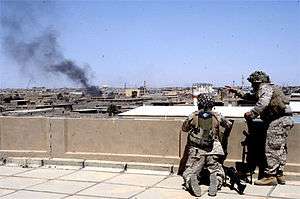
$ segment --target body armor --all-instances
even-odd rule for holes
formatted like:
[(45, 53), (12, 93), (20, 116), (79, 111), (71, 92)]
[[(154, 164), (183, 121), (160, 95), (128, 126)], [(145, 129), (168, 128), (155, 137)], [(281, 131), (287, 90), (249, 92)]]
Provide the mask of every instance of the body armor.
[(287, 114), (286, 109), (288, 106), (289, 102), (288, 100), (281, 89), (276, 86), (272, 85), (269, 85), (272, 87), (273, 93), (269, 104), (261, 114), (261, 119), (264, 120), (273, 120), (281, 117), (286, 115)]
[(193, 118), (192, 123), (193, 128), (189, 131), (188, 140), (189, 141), (191, 145), (195, 146), (195, 147), (203, 149), (207, 151), (211, 151), (213, 147), (214, 136), (213, 127), (213, 121), (214, 117), (212, 113), (210, 112), (199, 111)]

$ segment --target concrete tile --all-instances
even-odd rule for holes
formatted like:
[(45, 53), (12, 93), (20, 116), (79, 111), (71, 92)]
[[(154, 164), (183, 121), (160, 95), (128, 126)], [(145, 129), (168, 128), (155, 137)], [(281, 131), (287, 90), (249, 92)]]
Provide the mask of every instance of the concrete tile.
[(58, 179), (71, 180), (84, 181), (99, 182), (105, 180), (106, 180), (115, 176), (119, 175), (119, 173), (102, 172), (96, 171), (83, 171), (81, 170), (66, 176), (64, 176)]
[(37, 184), (42, 183), (46, 181), (46, 179), (35, 179), (31, 178), (13, 177), (9, 177), (1, 179), (0, 180), (0, 187), (2, 188), (17, 189), (21, 189), (32, 186)]
[(97, 184), (97, 185), (87, 189), (76, 194), (81, 195), (79, 194), (86, 195), (96, 196), (105, 197), (109, 197), (114, 198), (112, 197), (121, 198), (128, 198), (144, 190), (145, 188), (140, 187), (136, 186), (132, 186), (124, 185), (113, 184), (101, 183), (102, 184)]
[(182, 185), (184, 181), (182, 177), (177, 175), (173, 175), (171, 176), (170, 176), (166, 179), (159, 183), (160, 184), (155, 185), (155, 187), (168, 188), (177, 189), (181, 190), (183, 188)]
[(113, 198), (100, 197), (86, 196), (75, 195), (73, 196), (66, 197), (66, 199), (111, 199)]
[(106, 182), (110, 183), (123, 184), (129, 185), (144, 186), (152, 186), (156, 183), (160, 182), (161, 180), (165, 178), (165, 176), (144, 175), (140, 174), (125, 174), (127, 173), (120, 175), (110, 180), (106, 181)]
[(14, 167), (0, 166), (0, 175), (5, 176), (13, 175), (18, 173), (27, 171), (32, 170), (32, 168), (28, 168)]
[(108, 172), (115, 173), (119, 173), (123, 171), (124, 170), (120, 168), (116, 168), (100, 167), (93, 167), (90, 166), (83, 168), (80, 170), (89, 171), (99, 171)]
[[(264, 196), (257, 196), (241, 195), (236, 194), (224, 193), (220, 193), (218, 192), (216, 197), (214, 198), (221, 199), (266, 199), (266, 197)], [(208, 196), (207, 192), (205, 195), (201, 196), (201, 199), (211, 199), (214, 197)]]
[(15, 190), (1, 189), (0, 190), (0, 196), (1, 196), (15, 192)]
[(82, 168), (81, 166), (64, 165), (46, 165), (40, 168), (50, 168), (57, 169), (72, 170), (78, 170)]
[(20, 174), (15, 175), (17, 176), (28, 177), (37, 178), (41, 178), (52, 179), (74, 172), (74, 170), (67, 170), (57, 169), (43, 168), (39, 168), (37, 169)]
[(300, 186), (290, 185), (286, 186), (288, 185), (277, 185), (275, 189), (271, 194), (270, 196), (272, 197), (276, 196), (277, 197), (296, 198), (296, 199), (300, 198)]
[(131, 174), (141, 174), (156, 175), (160, 175), (167, 176), (171, 173), (168, 171), (161, 171), (149, 170), (133, 169), (129, 169), (125, 172)]
[(300, 181), (287, 181), (286, 184), (289, 185), (296, 185), (300, 186)]
[[(246, 184), (247, 186), (244, 192), (244, 196), (253, 196), (251, 197), (258, 196), (263, 197), (267, 196), (269, 192), (270, 192), (273, 187), (271, 186), (261, 186)], [(230, 190), (230, 188), (228, 187), (222, 187), (222, 188), (219, 192), (219, 193), (230, 194), (234, 194), (238, 195), (238, 193), (234, 190)]]
[(67, 181), (52, 180), (42, 184), (31, 187), (30, 186), (30, 190), (43, 191), (59, 193), (72, 194), (76, 193), (77, 192), (94, 184), (96, 183), (81, 182), (69, 181)]
[(173, 199), (193, 199), (196, 197), (191, 196), (190, 193), (184, 190), (169, 189), (161, 188), (151, 188), (142, 193), (137, 195), (138, 196), (132, 197), (135, 199), (151, 199), (155, 198), (156, 199), (168, 199), (172, 198)]
[(29, 191), (21, 190), (9, 195), (2, 197), (2, 199), (42, 199), (59, 199), (65, 197), (66, 195), (61, 194), (49, 193), (39, 192)]

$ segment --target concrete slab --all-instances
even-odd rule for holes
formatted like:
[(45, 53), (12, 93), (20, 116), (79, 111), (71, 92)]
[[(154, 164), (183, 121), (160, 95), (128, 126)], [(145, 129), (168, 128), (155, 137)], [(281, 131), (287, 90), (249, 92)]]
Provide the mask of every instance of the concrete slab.
[[(254, 197), (258, 196), (262, 196), (266, 197), (270, 192), (273, 188), (273, 186), (260, 186), (247, 184), (247, 186), (244, 192), (245, 197), (246, 196), (250, 196)], [(222, 187), (222, 189), (218, 192), (220, 193), (229, 194), (233, 194), (238, 195), (236, 191), (234, 190), (230, 190), (230, 188), (228, 187)]]
[(51, 180), (49, 181), (44, 183), (36, 186), (30, 187), (30, 190), (39, 191), (43, 191), (68, 194), (73, 194), (77, 192), (95, 184), (95, 183), (69, 181)]
[(9, 195), (2, 197), (4, 199), (42, 199), (58, 199), (66, 197), (66, 195), (60, 194), (51, 193), (39, 192), (29, 191), (21, 190)]
[(177, 175), (174, 175), (170, 176), (158, 184), (154, 186), (156, 187), (165, 188), (173, 189), (177, 189), (182, 190), (182, 186), (183, 182), (184, 182), (182, 177)]
[(290, 185), (289, 186), (283, 185), (277, 185), (275, 189), (271, 194), (270, 196), (275, 197), (273, 196), (280, 197), (292, 198), (299, 199), (300, 197), (300, 186)]
[(287, 181), (286, 184), (289, 185), (296, 185), (300, 186), (300, 181)]
[(46, 181), (46, 179), (35, 179), (31, 178), (13, 177), (9, 177), (1, 179), (0, 180), (0, 188), (17, 189), (23, 189), (37, 184), (42, 183)]
[(152, 198), (159, 199), (171, 199), (169, 198), (176, 199), (193, 199), (196, 197), (191, 196), (188, 191), (172, 189), (158, 188), (150, 188), (144, 192), (135, 196), (134, 198), (137, 199), (154, 199)]
[(174, 167), (174, 165), (170, 164), (162, 164), (148, 163), (132, 162), (128, 162), (127, 165), (127, 170), (132, 170), (130, 169), (139, 170), (147, 170), (164, 171), (168, 173), (170, 173), (172, 167)]
[[(266, 197), (264, 196), (253, 196), (245, 195), (241, 195), (226, 193), (220, 193), (218, 192), (216, 197), (214, 198), (221, 199), (266, 199)], [(201, 196), (201, 199), (212, 199), (213, 197), (207, 195), (209, 194), (204, 194), (206, 195)]]
[(33, 168), (40, 167), (42, 164), (42, 159), (40, 158), (36, 158), (20, 157), (7, 157), (6, 160), (6, 165), (14, 166), (18, 166), (22, 167), (22, 166)]
[(151, 170), (140, 169), (129, 169), (125, 172), (127, 173), (134, 174), (142, 174), (157, 175), (162, 175), (166, 176), (170, 174), (170, 172), (168, 171)]
[(86, 160), (84, 163), (85, 167), (95, 167), (114, 168), (123, 170), (126, 163), (124, 162), (111, 161), (95, 160)]
[(84, 163), (84, 160), (82, 159), (78, 159), (62, 158), (53, 158), (49, 159), (45, 159), (44, 162), (45, 165), (67, 165), (74, 166), (83, 167)]
[(115, 168), (99, 167), (92, 167), (88, 166), (88, 167), (83, 168), (80, 170), (89, 171), (101, 171), (105, 172), (118, 173), (123, 172), (123, 169), (119, 168)]
[(166, 177), (164, 176), (149, 175), (137, 174), (128, 174), (124, 173), (124, 174), (117, 176), (114, 178), (105, 182), (109, 183), (122, 184), (140, 186), (152, 186), (157, 183), (158, 183)]
[(73, 196), (66, 197), (66, 199), (110, 199), (112, 198), (100, 197), (86, 196), (75, 195)]
[(86, 181), (94, 182), (98, 182), (109, 179), (118, 175), (120, 174), (118, 173), (101, 172), (97, 171), (87, 171), (79, 170), (81, 171), (76, 171), (76, 172), (69, 175), (64, 176), (58, 179), (69, 180)]
[[(66, 176), (61, 176), (60, 179), (51, 180), (51, 175), (60, 176), (56, 173), (61, 171), (56, 169), (26, 169), (15, 167), (0, 167), (3, 172), (6, 168), (9, 173), (18, 173), (21, 169), (23, 173), (15, 174), (19, 176), (0, 176), (0, 198), (38, 198), (56, 198), (87, 199), (100, 198), (104, 199), (115, 198), (123, 198), (142, 199), (153, 198), (157, 199), (182, 198), (186, 199), (193, 198), (189, 193), (182, 188), (183, 181), (181, 176), (175, 175), (156, 175), (155, 173), (141, 174), (136, 174), (128, 173), (95, 171), (83, 170), (61, 170)], [(257, 186), (248, 184), (244, 195), (239, 195), (236, 191), (231, 190), (227, 187), (223, 187), (218, 193), (216, 198), (250, 199), (255, 198), (255, 199), (270, 198), (274, 199), (279, 198), (288, 198), (293, 199), (300, 198), (300, 186), (299, 181), (287, 181), (287, 185), (267, 186)], [(201, 199), (211, 199), (207, 194), (208, 186), (201, 185), (202, 193)], [(144, 169), (139, 172), (142, 173)], [(97, 184), (96, 182), (102, 182)]]
[(72, 170), (78, 170), (82, 168), (81, 166), (64, 165), (46, 165), (40, 168), (50, 168), (57, 169)]
[(61, 176), (69, 174), (75, 171), (73, 170), (67, 170), (57, 169), (43, 168), (39, 168), (34, 170), (28, 171), (27, 172), (20, 174), (15, 175), (17, 176), (28, 177), (37, 178), (41, 178), (52, 179), (57, 178)]
[(80, 195), (80, 194), (85, 195), (98, 196), (103, 197), (107, 197), (114, 198), (112, 197), (121, 198), (128, 198), (133, 196), (145, 190), (146, 189), (141, 187), (135, 186), (121, 185), (117, 184), (113, 184), (101, 183), (102, 184), (97, 184), (97, 185), (87, 189), (76, 194)]
[(0, 166), (0, 175), (4, 176), (8, 176), (23, 172), (28, 171), (33, 169), (31, 168), (26, 168), (16, 167)]
[(2, 196), (15, 192), (15, 190), (10, 190), (12, 189), (8, 190), (10, 189), (0, 189), (0, 196)]

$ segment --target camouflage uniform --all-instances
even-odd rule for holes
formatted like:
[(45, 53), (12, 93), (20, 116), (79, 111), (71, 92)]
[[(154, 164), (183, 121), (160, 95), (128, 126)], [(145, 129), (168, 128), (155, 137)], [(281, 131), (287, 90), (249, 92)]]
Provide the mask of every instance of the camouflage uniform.
[[(260, 117), (265, 123), (267, 127), (267, 133), (266, 138), (265, 151), (267, 162), (267, 167), (265, 170), (265, 174), (272, 176), (276, 175), (283, 172), (284, 167), (286, 163), (287, 155), (287, 142), (288, 132), (293, 126), (292, 114), (288, 102), (281, 89), (274, 85), (269, 83), (261, 83), (258, 90), (254, 95), (258, 100), (254, 108), (250, 111), (252, 114), (252, 118)], [(237, 94), (244, 99), (250, 98), (249, 94), (246, 95), (240, 92)], [(253, 99), (253, 96), (250, 97)]]
[(187, 144), (188, 156), (185, 170), (183, 173), (183, 177), (186, 185), (188, 185), (192, 175), (196, 176), (201, 178), (200, 173), (205, 166), (209, 171), (210, 175), (215, 174), (217, 177), (219, 189), (222, 185), (225, 177), (225, 174), (222, 165), (220, 162), (219, 158), (224, 155), (223, 149), (221, 144), (219, 140), (219, 137), (221, 133), (220, 126), (227, 127), (231, 125), (231, 123), (215, 113), (211, 112), (213, 116), (213, 130), (214, 134), (212, 140), (212, 146), (204, 146), (198, 145), (194, 143), (190, 136), (195, 128), (196, 124), (195, 124), (198, 117), (200, 111), (196, 111), (189, 116), (184, 122), (182, 128), (183, 132), (189, 132)]

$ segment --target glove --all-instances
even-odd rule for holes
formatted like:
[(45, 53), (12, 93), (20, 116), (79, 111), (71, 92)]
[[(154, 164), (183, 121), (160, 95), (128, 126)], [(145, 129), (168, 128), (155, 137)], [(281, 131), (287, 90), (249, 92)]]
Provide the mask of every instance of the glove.
[(237, 93), (237, 89), (235, 89), (229, 86), (225, 86), (226, 89), (230, 92), (236, 94)]
[(247, 111), (244, 115), (244, 118), (247, 120), (252, 120), (254, 118), (254, 114), (250, 111), (248, 113)]

